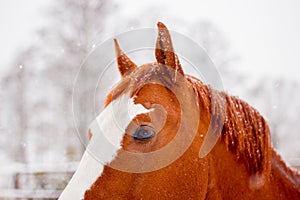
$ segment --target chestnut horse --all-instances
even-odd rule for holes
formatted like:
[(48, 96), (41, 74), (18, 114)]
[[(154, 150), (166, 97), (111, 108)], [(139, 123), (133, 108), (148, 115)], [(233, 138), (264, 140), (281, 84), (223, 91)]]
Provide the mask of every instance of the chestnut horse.
[[(300, 175), (286, 166), (279, 156), (271, 146), (269, 128), (266, 121), (256, 110), (240, 99), (212, 89), (196, 78), (184, 73), (177, 56), (174, 52), (169, 32), (163, 24), (158, 22), (158, 35), (155, 52), (157, 62), (146, 64), (139, 67), (128, 58), (121, 50), (115, 39), (115, 45), (118, 67), (123, 80), (108, 95), (105, 109), (97, 118), (95, 123), (99, 128), (91, 127), (90, 132), (91, 140), (78, 169), (62, 194), (60, 199), (177, 199), (300, 199)], [(199, 155), (199, 151), (210, 134), (218, 134), (209, 132), (210, 125), (216, 131), (221, 132), (214, 145), (210, 150)], [(179, 138), (169, 151), (160, 152), (176, 139), (181, 134)], [(106, 149), (108, 143), (113, 144), (115, 148)], [(109, 138), (110, 142), (102, 144), (105, 137)], [(135, 156), (125, 156), (126, 152), (131, 153)], [(115, 125), (112, 121), (116, 121), (120, 125)], [(180, 155), (173, 160), (175, 154)], [(92, 142), (94, 146), (89, 149)]]

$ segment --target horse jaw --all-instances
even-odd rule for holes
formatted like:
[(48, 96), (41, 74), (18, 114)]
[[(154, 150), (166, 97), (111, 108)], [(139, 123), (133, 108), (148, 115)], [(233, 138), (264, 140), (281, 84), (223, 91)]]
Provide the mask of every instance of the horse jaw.
[(105, 164), (107, 164), (114, 160), (118, 150), (121, 149), (121, 143), (127, 127), (133, 118), (138, 115), (143, 113), (147, 113), (151, 111), (138, 104), (134, 104), (133, 98), (130, 98), (129, 94), (126, 94), (115, 100), (108, 105), (92, 123), (90, 128), (93, 135), (81, 160), (78, 168), (67, 186), (59, 198), (60, 200), (71, 199), (83, 199), (85, 191), (89, 189), (92, 185), (102, 174)]

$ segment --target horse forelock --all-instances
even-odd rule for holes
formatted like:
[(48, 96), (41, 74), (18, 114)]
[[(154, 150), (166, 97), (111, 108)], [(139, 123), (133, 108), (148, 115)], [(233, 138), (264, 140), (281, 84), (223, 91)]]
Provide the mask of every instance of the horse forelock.
[[(206, 113), (211, 113), (212, 101), (217, 101), (213, 104), (216, 106), (223, 106), (218, 101), (222, 101), (221, 97), (226, 99), (226, 113), (221, 136), (221, 140), (226, 146), (227, 150), (234, 154), (237, 162), (243, 163), (250, 176), (258, 173), (260, 174), (269, 172), (270, 166), (270, 134), (268, 125), (264, 118), (259, 113), (259, 112), (242, 100), (238, 98), (219, 91), (214, 90), (209, 87), (196, 78), (189, 76), (187, 76), (197, 94), (199, 101), (200, 108), (206, 110)], [(210, 97), (212, 92), (220, 94), (215, 96), (220, 97), (213, 100)], [(220, 126), (220, 123), (215, 125)], [(220, 107), (219, 110), (223, 110)]]
[(148, 63), (134, 69), (124, 77), (122, 79), (114, 89), (109, 93), (107, 97), (104, 105), (107, 106), (112, 100), (117, 98), (122, 94), (126, 92), (130, 91), (132, 96), (134, 96), (138, 91), (143, 86), (148, 83), (155, 83), (163, 85), (167, 87), (167, 88), (171, 88), (175, 86), (178, 86), (178, 82), (176, 80), (176, 76), (179, 76), (176, 71), (172, 69), (165, 65), (160, 64), (156, 62), (152, 62), (154, 63)]

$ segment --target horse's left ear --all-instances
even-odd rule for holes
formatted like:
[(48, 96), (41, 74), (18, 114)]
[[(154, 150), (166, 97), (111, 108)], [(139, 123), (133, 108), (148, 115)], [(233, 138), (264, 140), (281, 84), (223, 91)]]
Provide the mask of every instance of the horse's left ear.
[(137, 67), (137, 65), (132, 61), (131, 60), (120, 48), (118, 43), (116, 39), (114, 39), (115, 50), (117, 59), (118, 68), (120, 73), (122, 77), (127, 73)]
[(183, 76), (183, 70), (180, 63), (177, 55), (175, 54), (174, 49), (172, 43), (170, 34), (167, 28), (163, 23), (159, 22), (157, 23), (158, 29), (158, 37), (157, 37), (155, 53), (156, 59), (158, 63), (165, 65), (172, 68), (177, 72), (181, 73)]

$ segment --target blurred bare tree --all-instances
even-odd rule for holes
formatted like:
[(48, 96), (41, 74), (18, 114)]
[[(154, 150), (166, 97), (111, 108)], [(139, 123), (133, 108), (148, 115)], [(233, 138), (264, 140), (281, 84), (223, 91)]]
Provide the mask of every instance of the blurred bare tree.
[[(2, 114), (0, 119), (6, 126), (1, 128), (1, 138), (14, 137), (13, 138), (13, 145), (7, 144), (3, 141), (4, 148), (11, 152), (11, 158), (18, 162), (42, 162), (79, 160), (84, 148), (76, 136), (73, 122), (72, 111), (72, 96), (73, 83), (81, 63), (96, 43), (102, 41), (102, 35), (105, 29), (105, 21), (108, 13), (115, 8), (114, 4), (110, 1), (106, 0), (98, 1), (94, 0), (90, 1), (76, 0), (62, 0), (54, 3), (47, 14), (50, 23), (38, 31), (38, 37), (37, 41), (25, 50), (19, 53), (14, 62), (15, 68), (10, 68), (6, 77), (2, 79), (1, 87), (5, 88), (6, 92), (0, 108)], [(85, 118), (84, 108), (82, 112), (82, 117)], [(84, 131), (79, 127), (79, 131)]]

